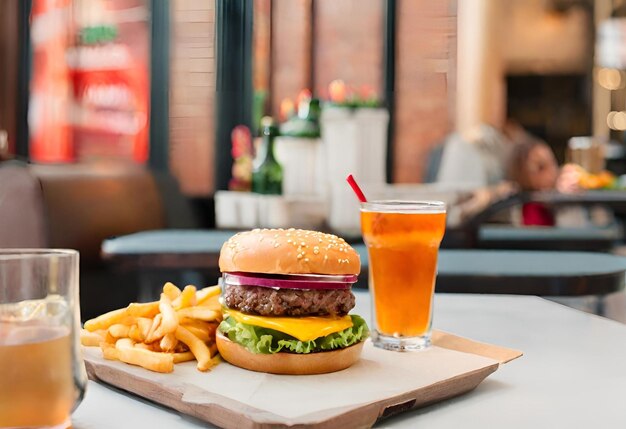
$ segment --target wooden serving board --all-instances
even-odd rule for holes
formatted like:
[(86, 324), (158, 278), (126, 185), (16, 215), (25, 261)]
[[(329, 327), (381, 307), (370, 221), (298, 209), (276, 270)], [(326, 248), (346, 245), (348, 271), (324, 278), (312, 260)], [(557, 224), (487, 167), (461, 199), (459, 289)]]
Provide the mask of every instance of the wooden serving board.
[(194, 361), (176, 365), (175, 372), (168, 374), (160, 374), (122, 363), (103, 359), (99, 348), (83, 348), (87, 372), (92, 380), (101, 381), (221, 427), (258, 429), (281, 427), (307, 428), (370, 427), (378, 420), (404, 411), (447, 399), (470, 391), (502, 364), (521, 356), (521, 352), (470, 340), (443, 332), (434, 332), (433, 337), (434, 346), (424, 351), (409, 353), (390, 352), (375, 348), (369, 341), (364, 346), (362, 358), (357, 364), (343, 371), (329, 374), (306, 376), (275, 375), (246, 371), (223, 362), (207, 373), (197, 372)]

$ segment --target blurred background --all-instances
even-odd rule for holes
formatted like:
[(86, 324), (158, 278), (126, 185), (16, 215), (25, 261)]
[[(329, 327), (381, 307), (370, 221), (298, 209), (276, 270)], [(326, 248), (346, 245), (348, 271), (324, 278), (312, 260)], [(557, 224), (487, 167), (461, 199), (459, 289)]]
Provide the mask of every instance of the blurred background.
[[(238, 88), (222, 88), (239, 105), (240, 122), (253, 128), (262, 114), (280, 118), (280, 105), (286, 98), (295, 102), (301, 90), (308, 89), (318, 98), (329, 99), (328, 85), (339, 78), (354, 89), (368, 94), (390, 110), (388, 180), (395, 182), (423, 182), (431, 152), (451, 133), (485, 123), (501, 129), (509, 119), (547, 142), (563, 162), (568, 138), (593, 135), (621, 142), (626, 118), (606, 115), (619, 111), (624, 98), (620, 17), (625, 8), (620, 0), (551, 0), (442, 2), (366, 0), (271, 0), (237, 1), (220, 9), (220, 1), (180, 0), (153, 2), (146, 0), (2, 1), (1, 50), (2, 65), (0, 125), (5, 133), (4, 156), (19, 156), (40, 163), (72, 163), (106, 159), (165, 167), (177, 178), (185, 194), (206, 198), (227, 184), (228, 176), (217, 177), (215, 164), (229, 148), (229, 129), (219, 134), (217, 118), (234, 112), (216, 112), (216, 87), (220, 70), (217, 58), (222, 52), (224, 69), (236, 62), (243, 77)], [(224, 33), (238, 31), (240, 40), (220, 40), (215, 34), (222, 23)]]
[[(359, 240), (358, 206), (343, 178), (353, 172), (372, 198), (440, 199), (448, 203), (448, 231), (443, 247), (621, 251), (623, 232), (626, 110), (626, 2), (619, 0), (220, 0), (3, 0), (0, 4), (0, 240), (1, 247), (67, 247), (80, 249), (91, 309), (100, 312), (105, 294), (121, 301), (138, 292), (130, 287), (111, 289), (103, 274), (113, 268), (107, 260), (125, 252), (103, 247), (104, 241), (143, 231), (236, 229), (299, 226), (332, 231)], [(530, 236), (521, 244), (503, 228), (550, 227), (557, 238)], [(146, 269), (150, 264), (138, 257), (113, 264), (116, 282), (123, 283), (128, 263)], [(561, 200), (548, 192), (579, 196), (565, 202), (584, 211), (553, 209)], [(278, 173), (280, 188), (270, 188), (265, 182)], [(184, 239), (158, 241), (160, 247), (184, 243)], [(158, 261), (160, 268), (175, 267), (170, 258)], [(585, 198), (582, 191), (606, 192)], [(548, 150), (532, 156), (535, 145)], [(540, 206), (529, 204), (529, 198), (541, 199)], [(499, 225), (495, 233), (484, 226)]]

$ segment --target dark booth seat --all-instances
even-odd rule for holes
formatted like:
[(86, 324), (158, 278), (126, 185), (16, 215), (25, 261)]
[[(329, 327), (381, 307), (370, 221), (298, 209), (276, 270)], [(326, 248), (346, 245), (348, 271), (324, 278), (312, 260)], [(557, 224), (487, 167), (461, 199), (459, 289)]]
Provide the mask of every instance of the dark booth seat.
[(138, 279), (134, 273), (111, 273), (109, 267), (103, 263), (100, 252), (103, 240), (109, 237), (126, 235), (141, 231), (177, 227), (196, 227), (189, 204), (179, 192), (175, 180), (168, 176), (163, 176), (141, 166), (112, 164), (35, 165), (12, 163), (3, 163), (0, 168), (0, 247), (40, 247), (77, 249), (80, 253), (80, 293), (82, 317), (88, 318), (136, 300), (138, 295)]

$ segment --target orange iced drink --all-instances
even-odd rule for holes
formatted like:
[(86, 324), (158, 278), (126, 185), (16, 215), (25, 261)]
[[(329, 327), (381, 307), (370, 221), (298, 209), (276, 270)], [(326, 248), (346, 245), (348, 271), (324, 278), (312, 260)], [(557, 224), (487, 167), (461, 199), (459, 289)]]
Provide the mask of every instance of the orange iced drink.
[(383, 348), (407, 350), (426, 347), (430, 342), (430, 332), (432, 317), (432, 306), (437, 267), (438, 250), (445, 231), (446, 215), (444, 204), (439, 202), (375, 202), (361, 204), (361, 226), (364, 241), (368, 249), (369, 259), (370, 290), (372, 294), (374, 322), (373, 337), (374, 343), (383, 339)]

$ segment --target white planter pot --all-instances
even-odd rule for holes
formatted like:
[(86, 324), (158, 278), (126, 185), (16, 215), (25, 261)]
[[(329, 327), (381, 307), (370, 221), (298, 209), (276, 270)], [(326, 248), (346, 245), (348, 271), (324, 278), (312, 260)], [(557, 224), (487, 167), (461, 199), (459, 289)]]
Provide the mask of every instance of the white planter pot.
[(324, 158), (327, 169), (327, 180), (331, 183), (345, 182), (346, 175), (353, 173), (359, 182), (381, 184), (386, 183), (387, 134), (389, 119), (389, 115), (386, 109), (378, 108), (366, 108), (354, 109), (332, 107), (323, 109), (321, 117), (321, 129), (325, 152)]
[(288, 196), (319, 196), (325, 194), (323, 147), (321, 139), (289, 137), (277, 137), (275, 144), (275, 155), (283, 170), (283, 195)]
[(216, 227), (224, 229), (280, 228), (322, 229), (327, 216), (328, 205), (325, 199), (321, 197), (290, 197), (275, 195), (263, 195), (245, 192), (217, 191), (215, 195)]
[(343, 183), (335, 183), (330, 188), (330, 207), (328, 219), (328, 225), (333, 232), (341, 236), (348, 237), (355, 237), (360, 235), (360, 206), (358, 201), (352, 190), (344, 179)]
[(227, 229), (233, 228), (237, 229), (254, 228), (258, 226), (259, 222), (258, 195), (246, 192), (217, 191), (214, 196), (215, 200), (216, 227)]

